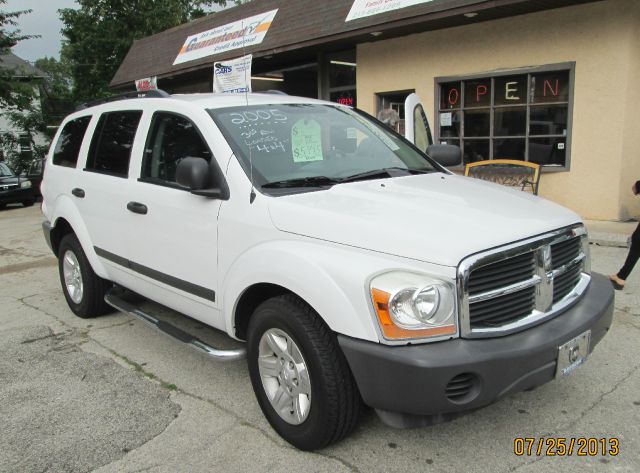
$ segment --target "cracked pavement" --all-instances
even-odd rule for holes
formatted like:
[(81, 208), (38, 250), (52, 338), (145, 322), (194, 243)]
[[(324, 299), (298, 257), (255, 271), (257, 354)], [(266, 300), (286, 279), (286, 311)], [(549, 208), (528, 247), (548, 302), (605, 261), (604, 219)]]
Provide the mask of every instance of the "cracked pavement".
[[(640, 268), (631, 276), (624, 291), (618, 292), (613, 327), (585, 364), (567, 379), (551, 382), (535, 390), (513, 395), (485, 408), (441, 425), (411, 430), (395, 430), (384, 426), (371, 411), (366, 411), (354, 433), (341, 443), (315, 453), (298, 452), (277, 436), (262, 415), (253, 395), (245, 362), (216, 363), (119, 312), (91, 320), (77, 319), (67, 307), (59, 285), (56, 263), (41, 236), (39, 209), (11, 207), (0, 213), (0, 420), (0, 472), (83, 472), (267, 471), (354, 472), (462, 471), (469, 472), (595, 471), (640, 472)], [(518, 457), (513, 454), (514, 437), (619, 437), (619, 456)], [(223, 347), (235, 344), (223, 334), (147, 301), (145, 307), (205, 340)], [(607, 274), (617, 270), (627, 253), (622, 248), (592, 246), (592, 269)]]

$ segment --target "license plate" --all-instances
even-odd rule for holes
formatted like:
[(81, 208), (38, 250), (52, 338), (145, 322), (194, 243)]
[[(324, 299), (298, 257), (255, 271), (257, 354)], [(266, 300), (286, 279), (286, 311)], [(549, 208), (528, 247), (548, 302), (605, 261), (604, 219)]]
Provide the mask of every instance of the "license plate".
[(589, 330), (560, 346), (558, 350), (557, 366), (555, 378), (562, 378), (572, 373), (575, 369), (586, 361), (589, 351), (591, 331)]

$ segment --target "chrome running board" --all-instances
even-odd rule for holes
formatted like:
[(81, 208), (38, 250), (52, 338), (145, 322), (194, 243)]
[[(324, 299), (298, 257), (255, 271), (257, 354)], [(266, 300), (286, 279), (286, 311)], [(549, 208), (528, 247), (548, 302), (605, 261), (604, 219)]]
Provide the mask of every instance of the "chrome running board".
[(137, 319), (149, 325), (163, 333), (183, 343), (197, 351), (204, 354), (208, 357), (220, 361), (234, 361), (246, 358), (246, 349), (242, 347), (234, 349), (219, 349), (211, 346), (181, 329), (162, 320), (159, 320), (119, 297), (119, 292), (116, 288), (106, 294), (104, 299), (106, 303), (117, 310)]

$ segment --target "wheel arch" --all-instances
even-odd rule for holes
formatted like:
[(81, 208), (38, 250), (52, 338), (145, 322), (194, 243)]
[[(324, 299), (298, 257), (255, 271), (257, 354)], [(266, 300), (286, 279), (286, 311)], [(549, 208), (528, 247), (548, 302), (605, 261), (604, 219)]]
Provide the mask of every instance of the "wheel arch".
[(254, 247), (238, 258), (226, 273), (221, 293), (221, 307), (227, 332), (232, 337), (244, 340), (251, 315), (259, 304), (270, 297), (290, 293), (295, 295), (317, 312), (331, 330), (357, 338), (378, 342), (378, 337), (369, 312), (364, 287), (364, 279), (357, 277), (346, 277), (350, 281), (363, 281), (359, 284), (343, 284), (344, 268), (344, 255), (333, 255), (327, 251), (319, 252), (317, 247), (313, 245), (288, 242), (283, 246), (274, 241)]
[(55, 212), (51, 219), (52, 226), (51, 231), (51, 238), (52, 248), (57, 258), (60, 243), (65, 235), (72, 233), (77, 237), (81, 245), (94, 272), (102, 278), (108, 279), (108, 274), (104, 266), (96, 254), (88, 231), (76, 206), (70, 200), (67, 196), (61, 196), (56, 200), (55, 207)]
[(237, 301), (234, 310), (234, 331), (237, 338), (246, 341), (250, 317), (258, 306), (265, 301), (271, 298), (286, 294), (291, 294), (300, 297), (288, 289), (277, 284), (263, 282), (261, 283), (256, 283), (246, 288)]

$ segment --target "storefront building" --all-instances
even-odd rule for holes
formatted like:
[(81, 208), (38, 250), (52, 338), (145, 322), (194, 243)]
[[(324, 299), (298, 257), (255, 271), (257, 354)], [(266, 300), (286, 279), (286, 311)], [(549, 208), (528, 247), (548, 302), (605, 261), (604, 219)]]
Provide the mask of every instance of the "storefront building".
[[(619, 220), (638, 216), (630, 186), (640, 177), (640, 128), (637, 109), (640, 98), (640, 2), (633, 0), (491, 0), (330, 0), (323, 2), (304, 0), (257, 0), (135, 42), (110, 85), (117, 90), (132, 90), (136, 79), (155, 76), (159, 87), (171, 93), (210, 92), (213, 84), (213, 63), (253, 54), (251, 81), (253, 91), (276, 89), (290, 94), (321, 98), (354, 106), (374, 115), (384, 108), (396, 109), (402, 120), (404, 97), (415, 91), (422, 99), (429, 116), (435, 141), (461, 145), (465, 162), (501, 158), (532, 161), (544, 166), (539, 195), (569, 207), (588, 219)], [(269, 20), (257, 24), (263, 39), (251, 37), (252, 44), (233, 43), (233, 26), (246, 33), (245, 21), (254, 17)], [(193, 58), (177, 59), (189, 48), (187, 40), (204, 45)], [(209, 44), (194, 36), (209, 31)]]

